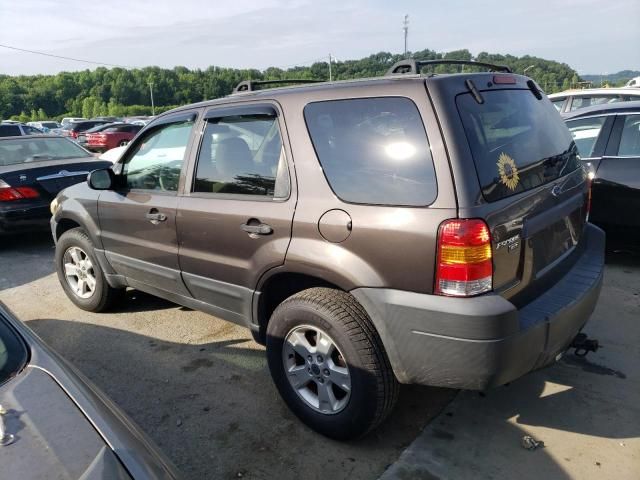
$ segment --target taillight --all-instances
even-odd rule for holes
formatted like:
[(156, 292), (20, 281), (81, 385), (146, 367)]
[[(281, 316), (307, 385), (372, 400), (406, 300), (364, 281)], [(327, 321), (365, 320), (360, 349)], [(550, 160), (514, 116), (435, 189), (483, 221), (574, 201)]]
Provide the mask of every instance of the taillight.
[(472, 296), (491, 291), (493, 273), (491, 239), (488, 225), (481, 219), (453, 219), (444, 221), (439, 228), (437, 260), (434, 290), (436, 294), (454, 296)]
[(4, 181), (0, 179), (0, 202), (4, 202), (25, 199), (35, 198), (39, 197), (38, 191), (31, 187), (12, 187)]

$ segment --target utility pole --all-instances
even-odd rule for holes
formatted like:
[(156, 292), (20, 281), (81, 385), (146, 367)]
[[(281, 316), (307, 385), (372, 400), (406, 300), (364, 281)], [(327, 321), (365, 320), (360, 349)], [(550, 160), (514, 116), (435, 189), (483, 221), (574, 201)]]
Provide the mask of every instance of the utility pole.
[(329, 55), (329, 81), (332, 81), (332, 56), (330, 52)]
[(152, 115), (155, 116), (155, 110), (153, 92), (153, 82), (149, 82), (148, 84), (150, 88), (150, 95), (152, 110)]
[(404, 56), (406, 59), (408, 50), (407, 45), (408, 32), (409, 24), (409, 15), (405, 14), (403, 22), (404, 42)]

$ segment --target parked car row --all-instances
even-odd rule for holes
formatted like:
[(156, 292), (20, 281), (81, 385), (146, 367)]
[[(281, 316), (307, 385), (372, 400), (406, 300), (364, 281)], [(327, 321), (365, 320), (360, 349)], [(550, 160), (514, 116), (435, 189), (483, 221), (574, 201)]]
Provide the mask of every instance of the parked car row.
[(640, 89), (636, 88), (624, 87), (622, 88), (603, 88), (572, 90), (551, 94), (550, 93), (549, 98), (558, 111), (562, 113), (569, 113), (584, 108), (601, 105), (630, 101), (640, 101)]

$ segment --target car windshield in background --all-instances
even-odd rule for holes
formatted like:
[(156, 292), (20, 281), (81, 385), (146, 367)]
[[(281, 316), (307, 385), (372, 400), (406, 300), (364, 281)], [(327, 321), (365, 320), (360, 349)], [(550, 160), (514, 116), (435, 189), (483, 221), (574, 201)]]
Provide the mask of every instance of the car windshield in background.
[(0, 312), (0, 386), (21, 371), (28, 359), (28, 353), (25, 345), (9, 325)]
[(437, 189), (433, 163), (423, 123), (416, 105), (408, 98), (390, 97), (340, 100), (309, 103), (304, 110), (305, 120), (316, 151), (329, 184), (337, 196), (346, 202), (385, 205), (425, 206), (430, 204), (436, 199)]
[(0, 166), (4, 166), (44, 160), (52, 160), (83, 157), (87, 157), (91, 155), (74, 143), (64, 138), (49, 138), (51, 137), (39, 138), (30, 137), (28, 138), (14, 138), (0, 141)]
[(530, 90), (511, 90), (482, 91), (483, 103), (478, 103), (470, 93), (459, 95), (456, 101), (475, 164), (485, 200), (494, 201), (546, 184), (579, 168), (577, 149), (571, 135), (551, 102), (537, 99)]

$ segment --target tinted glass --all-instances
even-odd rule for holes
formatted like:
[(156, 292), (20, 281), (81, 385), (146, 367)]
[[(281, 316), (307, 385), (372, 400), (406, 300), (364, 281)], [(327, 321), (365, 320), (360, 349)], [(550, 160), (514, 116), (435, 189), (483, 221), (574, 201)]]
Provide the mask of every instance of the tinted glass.
[(23, 131), (24, 129), (25, 134), (30, 135), (38, 134), (42, 134), (43, 132), (33, 127), (27, 126), (23, 126)]
[(177, 191), (180, 174), (193, 124), (193, 122), (182, 122), (164, 125), (148, 133), (141, 142), (137, 144), (132, 154), (124, 166), (123, 172), (126, 176), (128, 188), (173, 192)]
[(591, 157), (598, 137), (605, 121), (605, 117), (596, 117), (592, 118), (578, 119), (566, 122), (571, 133), (579, 153), (581, 157), (586, 158)]
[(14, 125), (0, 125), (0, 137), (15, 136), (20, 136), (21, 132), (19, 127)]
[(484, 104), (480, 104), (469, 94), (459, 95), (456, 101), (473, 157), (485, 200), (494, 201), (542, 185), (563, 176), (579, 167), (578, 152), (571, 135), (557, 111), (546, 99), (539, 100), (528, 90), (512, 90), (483, 91)]
[(565, 101), (564, 97), (563, 99), (557, 100), (553, 100), (552, 102), (555, 108), (559, 111), (561, 111)]
[(27, 360), (28, 353), (24, 344), (10, 326), (7, 324), (5, 319), (0, 314), (0, 384), (4, 383), (22, 370)]
[(397, 97), (388, 97), (319, 102), (308, 104), (303, 111), (312, 141), (326, 177), (332, 189), (339, 198), (347, 202), (386, 205), (426, 206), (436, 199), (437, 189), (434, 168), (426, 135), (422, 120), (415, 104), (409, 99)]
[(626, 117), (622, 132), (620, 143), (618, 150), (618, 156), (627, 156), (640, 157), (640, 115), (628, 115)]
[(28, 137), (30, 138), (10, 139), (0, 141), (0, 166), (32, 162), (42, 160), (63, 159), (67, 158), (86, 157), (90, 156), (90, 154), (73, 142), (65, 138), (42, 138)]
[(287, 197), (289, 192), (289, 182), (288, 171), (276, 116), (262, 115), (243, 115), (226, 117), (209, 121), (206, 127), (200, 151), (194, 188), (194, 192), (257, 195), (271, 197)]

